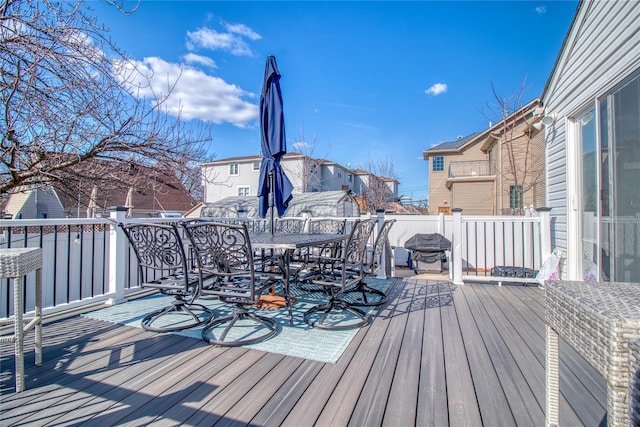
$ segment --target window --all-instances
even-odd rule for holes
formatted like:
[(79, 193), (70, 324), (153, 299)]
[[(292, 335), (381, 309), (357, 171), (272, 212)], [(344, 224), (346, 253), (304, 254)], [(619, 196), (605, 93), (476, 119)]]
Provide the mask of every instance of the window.
[(436, 172), (443, 171), (444, 171), (444, 157), (442, 156), (437, 156), (432, 158), (432, 171)]
[(249, 196), (250, 194), (250, 187), (248, 186), (239, 186), (237, 189), (237, 195), (240, 196)]
[(510, 209), (521, 209), (523, 206), (523, 185), (510, 185)]
[(254, 171), (258, 171), (260, 170), (260, 166), (261, 162), (259, 161), (254, 161), (252, 165), (252, 170)]
[(233, 163), (229, 164), (229, 175), (239, 175), (239, 164), (237, 163)]

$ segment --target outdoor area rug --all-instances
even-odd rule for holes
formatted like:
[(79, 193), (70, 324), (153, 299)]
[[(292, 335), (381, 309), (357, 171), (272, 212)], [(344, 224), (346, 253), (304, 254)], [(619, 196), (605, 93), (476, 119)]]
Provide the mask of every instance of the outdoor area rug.
[[(257, 350), (308, 359), (326, 363), (336, 363), (358, 330), (334, 331), (315, 329), (306, 324), (303, 320), (303, 313), (311, 307), (326, 299), (326, 295), (318, 292), (306, 292), (292, 285), (291, 293), (295, 300), (293, 307), (293, 327), (289, 322), (288, 310), (284, 308), (278, 309), (254, 309), (257, 313), (275, 319), (279, 326), (278, 333), (273, 337), (260, 343), (244, 346)], [(141, 320), (147, 314), (171, 303), (172, 297), (159, 294), (131, 300), (125, 303), (112, 306), (83, 314), (83, 317), (141, 328)], [(216, 300), (201, 299), (197, 301), (212, 309), (215, 316), (221, 316), (230, 313), (233, 307)], [(368, 279), (367, 284), (372, 287), (383, 291), (387, 290), (392, 281), (379, 279)], [(172, 333), (179, 335), (201, 339), (202, 326)], [(373, 309), (364, 307), (364, 311), (369, 311)]]

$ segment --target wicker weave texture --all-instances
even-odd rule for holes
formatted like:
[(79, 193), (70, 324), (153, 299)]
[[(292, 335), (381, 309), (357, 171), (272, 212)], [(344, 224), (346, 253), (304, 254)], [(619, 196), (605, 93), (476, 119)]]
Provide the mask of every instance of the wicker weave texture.
[(39, 248), (11, 248), (9, 249), (0, 249), (0, 278), (13, 278), (20, 277), (41, 267), (42, 263), (42, 250)]
[(630, 373), (629, 382), (630, 404), (629, 402), (630, 411), (634, 420), (640, 420), (640, 340), (636, 340), (629, 343), (629, 369)]
[(630, 375), (629, 364), (629, 341), (640, 337), (640, 285), (631, 283), (546, 282), (546, 306), (545, 321), (593, 366), (607, 379), (608, 421), (610, 425), (629, 425), (629, 395), (628, 391)]

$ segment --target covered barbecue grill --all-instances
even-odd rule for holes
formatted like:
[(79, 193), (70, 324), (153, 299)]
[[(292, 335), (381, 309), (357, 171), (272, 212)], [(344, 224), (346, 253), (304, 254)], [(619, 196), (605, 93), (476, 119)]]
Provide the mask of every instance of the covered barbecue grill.
[(444, 268), (444, 264), (447, 260), (446, 251), (451, 251), (451, 241), (439, 233), (433, 233), (431, 234), (416, 234), (404, 243), (404, 248), (410, 251), (409, 256), (409, 267), (417, 271), (438, 271), (442, 272)]

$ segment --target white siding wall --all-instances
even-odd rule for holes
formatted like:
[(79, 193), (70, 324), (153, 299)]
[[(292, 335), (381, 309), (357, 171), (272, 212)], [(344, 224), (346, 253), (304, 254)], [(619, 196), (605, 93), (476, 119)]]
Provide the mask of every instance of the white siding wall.
[[(226, 197), (238, 195), (238, 187), (243, 186), (249, 186), (250, 195), (257, 195), (257, 185), (259, 174), (259, 170), (253, 170), (253, 159), (246, 161), (232, 161), (203, 165), (203, 184), (205, 188), (205, 202), (212, 202)], [(238, 175), (229, 175), (229, 165), (232, 163), (239, 163)]]
[(547, 112), (556, 113), (558, 117), (554, 125), (547, 128), (546, 134), (547, 150), (547, 205), (552, 208), (552, 245), (567, 250), (566, 265), (578, 264), (575, 257), (580, 255), (574, 250), (579, 240), (578, 228), (570, 195), (577, 191), (577, 160), (575, 142), (571, 137), (571, 119), (587, 107), (592, 106), (597, 98), (613, 88), (640, 67), (640, 1), (586, 1), (581, 3), (542, 99)]
[[(203, 164), (203, 183), (205, 190), (205, 203), (211, 203), (232, 196), (238, 196), (238, 186), (249, 186), (250, 190), (249, 196), (257, 196), (259, 175), (259, 170), (253, 170), (253, 162), (261, 160), (259, 156), (254, 159), (248, 158), (234, 159)], [(335, 164), (322, 165), (318, 180), (311, 178), (312, 190), (328, 191), (335, 190), (342, 190), (343, 184), (348, 184), (348, 170)], [(301, 157), (282, 159), (281, 164), (294, 189), (294, 193), (299, 193), (303, 187), (304, 161)], [(239, 175), (229, 175), (229, 167), (230, 163), (239, 163)]]

